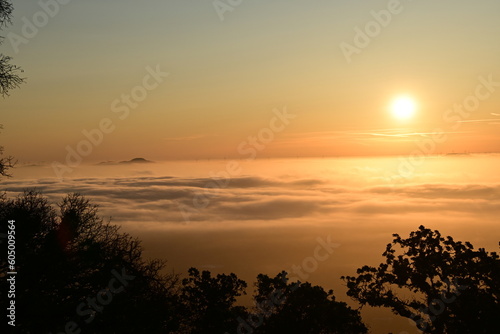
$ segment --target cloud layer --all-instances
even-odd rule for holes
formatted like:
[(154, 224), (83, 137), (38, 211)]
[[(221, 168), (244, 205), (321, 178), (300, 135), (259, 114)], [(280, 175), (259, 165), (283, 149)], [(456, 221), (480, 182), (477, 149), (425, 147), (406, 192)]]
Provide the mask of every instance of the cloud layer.
[(101, 213), (107, 216), (113, 216), (118, 223), (130, 222), (185, 223), (182, 213), (183, 209), (195, 221), (219, 222), (247, 220), (276, 221), (309, 217), (331, 217), (361, 214), (394, 215), (406, 215), (415, 213), (500, 214), (500, 184), (412, 184), (400, 186), (384, 185), (369, 187), (358, 187), (336, 186), (323, 178), (313, 179), (268, 178), (253, 176), (242, 176), (229, 179), (197, 178), (183, 178), (167, 176), (150, 176), (146, 177), (103, 177), (80, 178), (59, 182), (55, 179), (25, 180), (8, 180), (3, 182), (4, 190), (13, 195), (18, 194), (27, 189), (37, 189), (56, 201), (69, 192), (80, 193), (90, 198), (101, 207)]

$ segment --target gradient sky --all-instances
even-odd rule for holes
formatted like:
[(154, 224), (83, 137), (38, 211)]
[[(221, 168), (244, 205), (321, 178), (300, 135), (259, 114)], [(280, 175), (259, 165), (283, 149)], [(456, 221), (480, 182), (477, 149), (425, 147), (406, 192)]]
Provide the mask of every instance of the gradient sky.
[[(58, 8), (58, 13), (16, 52), (8, 37), (0, 48), (0, 52), (14, 57), (14, 62), (22, 67), (29, 82), (1, 101), (2, 146), (21, 161), (64, 161), (68, 146), (74, 148), (84, 138), (82, 131), (97, 128), (103, 118), (111, 119), (116, 130), (105, 135), (101, 144), (95, 146), (84, 161), (117, 160), (143, 156), (151, 160), (241, 156), (237, 149), (240, 144), (269, 125), (274, 109), (286, 109), (297, 117), (265, 147), (262, 156), (293, 156), (409, 154), (438, 127), (447, 132), (447, 140), (438, 144), (433, 153), (470, 151), (499, 152), (500, 86), (467, 117), (442, 119), (446, 111), (476, 92), (480, 76), (500, 82), (500, 25), (498, 21), (500, 2), (496, 0), (401, 1), (398, 14), (393, 14), (390, 22), (348, 63), (340, 47), (343, 42), (354, 45), (355, 27), (363, 28), (374, 18), (370, 12), (388, 9), (388, 1), (352, 1), (244, 0), (220, 19), (212, 1), (159, 0), (137, 1), (74, 0)], [(112, 102), (142, 83), (149, 67), (158, 66), (170, 75), (122, 121), (112, 110)], [(5, 36), (22, 35), (23, 25), (42, 9), (37, 1), (15, 1), (14, 24), (1, 33)], [(412, 95), (419, 107), (415, 117), (406, 121), (397, 120), (387, 111), (391, 100), (402, 94)]]
[[(421, 224), (495, 252), (498, 248), (499, 181), (499, 154), (433, 157), (412, 166), (411, 176), (401, 174), (411, 160), (394, 157), (379, 158), (242, 160), (252, 158), (286, 157), (438, 154), (452, 152), (500, 152), (500, 32), (498, 0), (410, 0), (358, 1), (245, 0), (220, 16), (211, 0), (79, 0), (60, 5), (47, 23), (28, 36), (30, 21), (46, 17), (38, 1), (14, 1), (13, 25), (0, 32), (6, 38), (0, 49), (23, 69), (28, 82), (0, 102), (0, 145), (21, 162), (13, 171), (15, 177), (1, 182), (10, 197), (34, 186), (56, 203), (68, 192), (80, 192), (100, 205), (102, 217), (108, 217), (144, 242), (147, 255), (169, 259), (169, 266), (182, 273), (191, 265), (218, 271), (233, 271), (251, 283), (259, 272), (273, 274), (303, 260), (314, 246), (316, 238), (332, 235), (341, 246), (337, 254), (310, 277), (312, 282), (335, 290), (342, 300), (350, 301), (338, 277), (366, 264), (376, 265), (392, 233), (407, 235)], [(100, 126), (108, 129), (83, 159), (84, 165), (56, 180), (52, 162), (66, 163), (68, 151), (86, 147), (85, 131), (95, 133)], [(237, 158), (243, 171), (232, 176), (230, 187), (209, 190), (213, 172), (227, 171), (228, 161), (214, 158)], [(418, 109), (410, 119), (397, 119), (390, 111), (391, 102), (403, 95), (413, 97)], [(387, 311), (382, 319), (370, 314), (366, 320), (382, 333), (408, 330), (408, 320), (395, 325), (390, 321), (399, 321)], [(216, 193), (209, 205), (186, 221), (178, 204), (192, 207), (197, 193), (208, 190)], [(215, 159), (144, 164), (92, 164), (103, 160), (128, 160), (136, 156), (156, 161), (174, 159)], [(151, 88), (135, 108), (128, 107), (122, 98), (145, 85)], [(250, 142), (260, 135), (274, 137), (257, 149)], [(157, 68), (167, 74), (157, 86), (150, 73)], [(373, 13), (387, 13), (394, 10), (384, 25), (377, 23)], [(348, 60), (343, 52), (347, 44), (359, 48)], [(295, 117), (284, 122), (275, 116), (286, 111)], [(369, 41), (357, 35), (367, 27), (371, 29)], [(25, 34), (22, 44), (11, 43)], [(460, 107), (477, 101), (478, 106)]]

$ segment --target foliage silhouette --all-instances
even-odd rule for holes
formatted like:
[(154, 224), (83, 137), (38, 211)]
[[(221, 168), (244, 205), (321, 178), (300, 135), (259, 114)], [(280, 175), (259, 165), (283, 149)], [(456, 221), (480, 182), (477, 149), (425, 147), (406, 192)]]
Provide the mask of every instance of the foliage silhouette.
[(394, 239), (383, 254), (386, 258), (385, 263), (380, 264), (378, 268), (365, 266), (357, 270), (358, 277), (342, 277), (347, 283), (349, 295), (364, 305), (388, 307), (396, 314), (413, 319), (424, 333), (496, 333), (500, 331), (499, 317), (500, 313), (500, 259), (496, 252), (489, 253), (482, 249), (475, 250), (469, 242), (454, 241), (452, 237), (442, 237), (439, 231), (433, 231), (420, 226), (418, 231), (412, 232), (407, 240), (394, 233)]
[[(86, 333), (167, 333), (176, 326), (175, 317), (176, 300), (175, 295), (176, 276), (161, 274), (164, 263), (158, 260), (143, 261), (141, 243), (127, 234), (119, 232), (119, 228), (103, 221), (97, 215), (97, 207), (78, 194), (69, 195), (60, 203), (60, 214), (38, 193), (30, 191), (10, 201), (4, 195), (0, 200), (1, 233), (6, 233), (6, 221), (16, 220), (16, 305), (17, 312), (15, 333), (63, 332), (67, 323), (73, 321)], [(89, 307), (89, 297), (105, 301), (103, 293), (108, 293), (111, 280), (116, 277), (113, 272), (131, 279), (120, 292), (112, 293), (111, 303), (101, 303), (96, 307)], [(5, 274), (8, 268), (4, 256), (0, 262), (0, 288), (2, 293), (8, 289)], [(1, 304), (6, 308), (6, 297)], [(76, 310), (82, 304), (79, 315)]]
[(219, 273), (216, 277), (212, 277), (210, 271), (205, 271), (201, 272), (195, 268), (190, 268), (188, 272), (190, 276), (182, 281), (182, 286), (181, 299), (183, 315), (182, 324), (178, 333), (188, 333), (192, 334), (211, 333), (223, 333), (236, 329), (237, 323), (237, 318), (246, 315), (245, 307), (240, 306), (235, 306), (236, 298), (244, 294), (247, 283), (240, 279), (233, 273), (228, 275)]
[[(3, 98), (8, 94), (9, 90), (16, 88), (25, 80), (19, 77), (16, 73), (22, 70), (17, 66), (10, 64), (11, 57), (0, 54), (0, 94)], [(11, 23), (11, 18), (13, 7), (9, 1), (4, 0), (0, 0), (0, 29)], [(14, 158), (10, 156), (0, 158), (0, 176), (5, 176), (10, 177), (8, 170), (14, 166)], [(3, 43), (4, 37), (0, 35), (0, 45)], [(3, 153), (3, 147), (0, 145), (0, 157)], [(2, 127), (0, 124), (0, 130)]]
[[(4, 149), (3, 146), (0, 146), (0, 177), (11, 177), (11, 174), (9, 173), (9, 169), (13, 168), (15, 164), (14, 158), (11, 156), (1, 157), (3, 154)], [(2, 129), (2, 125), (0, 125), (0, 130)]]
[(345, 303), (336, 301), (332, 289), (327, 292), (320, 286), (314, 286), (307, 282), (303, 283), (298, 282), (290, 283), (286, 272), (281, 272), (274, 278), (261, 274), (257, 278), (255, 300), (257, 306), (257, 313), (265, 315), (261, 325), (256, 328), (255, 333), (264, 334), (278, 333), (305, 334), (355, 334), (366, 333), (367, 329), (361, 319), (359, 312), (350, 308)]
[[(18, 75), (18, 71), (23, 71), (17, 66), (10, 63), (12, 59), (11, 57), (1, 54), (0, 55), (0, 94), (3, 98), (4, 96), (9, 95), (9, 91), (13, 89), (18, 88), (25, 80)], [(10, 24), (11, 24), (11, 20), (13, 8), (12, 4), (6, 0), (0, 0), (0, 29)], [(0, 35), (0, 45), (3, 43), (4, 37)]]

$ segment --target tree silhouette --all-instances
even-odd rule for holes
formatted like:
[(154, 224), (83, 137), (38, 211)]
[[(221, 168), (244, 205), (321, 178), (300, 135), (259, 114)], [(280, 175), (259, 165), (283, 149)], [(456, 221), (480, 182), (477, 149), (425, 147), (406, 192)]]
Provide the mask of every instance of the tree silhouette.
[(195, 268), (190, 268), (188, 272), (190, 276), (182, 281), (181, 301), (183, 314), (182, 325), (178, 333), (201, 334), (235, 332), (238, 322), (237, 318), (246, 316), (245, 308), (241, 306), (235, 306), (236, 297), (240, 296), (245, 293), (247, 283), (240, 279), (233, 273), (228, 275), (219, 273), (216, 277), (212, 277), (210, 271), (205, 271), (201, 272)]
[[(176, 304), (175, 290), (176, 276), (161, 274), (164, 263), (158, 260), (145, 261), (142, 257), (142, 249), (139, 241), (124, 233), (119, 233), (119, 228), (103, 221), (97, 215), (97, 207), (78, 194), (69, 195), (60, 203), (59, 214), (40, 193), (30, 191), (11, 201), (4, 196), (0, 199), (0, 217), (2, 233), (6, 233), (7, 220), (16, 220), (16, 291), (17, 319), (14, 333), (56, 333), (65, 332), (65, 326), (75, 326), (87, 333), (168, 333), (176, 328), (175, 310)], [(5, 277), (8, 267), (3, 256), (0, 262), (0, 288), (3, 294), (8, 288)], [(2, 308), (6, 301), (2, 297)]]
[(394, 234), (394, 239), (383, 254), (386, 258), (385, 263), (380, 264), (378, 268), (365, 266), (357, 270), (358, 277), (342, 277), (347, 283), (349, 295), (364, 305), (389, 307), (394, 313), (414, 320), (424, 333), (496, 333), (500, 331), (499, 317), (500, 313), (500, 259), (496, 252), (489, 253), (482, 249), (475, 250), (469, 242), (454, 241), (451, 237), (442, 237), (440, 233), (420, 226), (418, 231), (412, 232), (408, 239), (402, 239), (398, 234)]
[[(0, 146), (0, 176), (6, 177), (10, 177), (12, 175), (9, 173), (9, 169), (13, 168), (15, 164), (14, 158), (11, 156), (1, 157), (3, 154), (4, 149), (3, 146)], [(0, 130), (3, 128), (1, 124), (0, 126)]]
[[(322, 287), (300, 282), (288, 283), (287, 272), (282, 272), (274, 278), (261, 274), (257, 277), (255, 301), (257, 306), (255, 314), (262, 314), (260, 326), (255, 326), (255, 333), (264, 334), (278, 333), (317, 334), (355, 334), (366, 333), (367, 329), (361, 320), (359, 312), (350, 308), (345, 303), (336, 301), (332, 290), (326, 292)], [(254, 326), (256, 321), (253, 319)]]
[[(10, 64), (11, 58), (0, 53), (0, 96), (5, 97), (9, 91), (20, 86), (19, 85), (25, 80), (18, 76), (16, 72), (22, 71), (20, 68), (14, 65)], [(11, 18), (13, 7), (9, 1), (4, 0), (0, 0), (0, 29), (1, 29), (11, 23)], [(14, 159), (10, 156), (0, 158), (0, 176), (10, 176), (8, 170), (14, 166)], [(3, 43), (4, 37), (0, 35), (0, 45)], [(3, 147), (0, 145), (0, 157), (3, 153)], [(0, 130), (2, 127), (0, 124)]]
[[(22, 71), (19, 67), (10, 63), (12, 59), (11, 57), (1, 54), (0, 55), (0, 94), (3, 98), (4, 96), (9, 95), (9, 91), (18, 87), (21, 83), (25, 82), (23, 78), (19, 77), (18, 72)], [(11, 20), (13, 8), (12, 4), (6, 0), (0, 0), (0, 29), (10, 24), (11, 24)], [(4, 37), (0, 35), (0, 45), (3, 43)]]

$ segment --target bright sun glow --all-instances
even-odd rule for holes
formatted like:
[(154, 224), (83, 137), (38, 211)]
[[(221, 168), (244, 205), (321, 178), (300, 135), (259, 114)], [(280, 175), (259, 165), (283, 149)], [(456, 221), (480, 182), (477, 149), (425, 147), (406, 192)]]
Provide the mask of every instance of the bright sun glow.
[(416, 105), (415, 101), (411, 98), (406, 96), (402, 96), (397, 98), (393, 101), (391, 108), (391, 110), (394, 116), (398, 118), (403, 120), (411, 118), (414, 114), (416, 110)]

